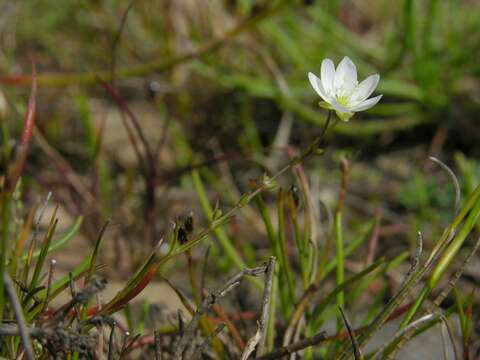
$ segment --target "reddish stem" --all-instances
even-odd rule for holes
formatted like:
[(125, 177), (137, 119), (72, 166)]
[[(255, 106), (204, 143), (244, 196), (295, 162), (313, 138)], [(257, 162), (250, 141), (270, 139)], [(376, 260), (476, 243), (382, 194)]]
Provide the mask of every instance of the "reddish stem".
[(36, 73), (35, 66), (33, 66), (32, 86), (27, 111), (25, 117), (24, 125), (21, 137), (21, 148), (18, 160), (12, 172), (10, 179), (9, 190), (14, 191), (17, 182), (23, 171), (30, 142), (31, 142), (32, 134), (35, 123), (36, 113), (36, 106), (37, 84)]

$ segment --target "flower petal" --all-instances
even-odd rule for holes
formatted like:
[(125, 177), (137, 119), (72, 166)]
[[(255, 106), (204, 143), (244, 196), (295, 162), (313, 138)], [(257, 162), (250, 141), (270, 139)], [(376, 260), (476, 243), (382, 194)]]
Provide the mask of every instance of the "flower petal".
[(377, 73), (368, 77), (364, 80), (355, 88), (353, 93), (351, 96), (351, 101), (354, 102), (361, 102), (368, 98), (373, 92), (377, 86), (379, 81), (380, 77)]
[(309, 80), (312, 86), (319, 96), (325, 101), (329, 103), (330, 103), (330, 98), (323, 87), (321, 80), (314, 74), (310, 72), (309, 71), (308, 76)]
[(336, 70), (334, 80), (334, 87), (336, 91), (336, 96), (342, 96), (349, 95), (354, 89), (358, 85), (357, 76), (357, 70), (355, 65), (349, 58), (345, 56), (339, 64)]
[(372, 107), (377, 104), (382, 97), (384, 95), (378, 95), (378, 96), (371, 98), (362, 102), (357, 105), (353, 106), (350, 110), (356, 112), (366, 110)]
[(355, 114), (351, 110), (339, 104), (334, 100), (333, 100), (331, 104), (332, 108), (335, 110), (337, 115), (340, 120), (345, 121), (349, 121), (349, 119)]
[(334, 109), (338, 112), (345, 113), (351, 113), (353, 109), (347, 108), (339, 104), (336, 100), (332, 100), (330, 103), (333, 109)]
[(335, 66), (332, 60), (327, 58), (322, 61), (321, 68), (321, 79), (323, 87), (327, 94), (333, 94), (333, 86), (335, 74)]

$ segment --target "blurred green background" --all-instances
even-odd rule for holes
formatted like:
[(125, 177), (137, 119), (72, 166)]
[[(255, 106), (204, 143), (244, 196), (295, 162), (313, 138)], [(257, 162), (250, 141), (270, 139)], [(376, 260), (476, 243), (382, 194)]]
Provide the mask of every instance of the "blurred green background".
[[(64, 231), (82, 216), (81, 234), (56, 253), (58, 274), (70, 271), (89, 253), (107, 219), (111, 220), (98, 262), (107, 278), (122, 281), (129, 277), (163, 235), (187, 242), (212, 224), (212, 220), (236, 206), (236, 215), (214, 230), (202, 244), (162, 267), (162, 275), (181, 287), (194, 279), (201, 266), (217, 283), (236, 267), (254, 266), (272, 254), (268, 238), (283, 240), (297, 276), (299, 266), (293, 238), (318, 239), (319, 259), (309, 256), (313, 268), (332, 264), (333, 234), (345, 238), (347, 253), (345, 268), (350, 276), (382, 256), (396, 261), (392, 269), (382, 270), (378, 286), (373, 276), (362, 283), (345, 302), (352, 312), (369, 309), (365, 325), (391, 296), (408, 269), (407, 252), (414, 253), (419, 229), (423, 232), (425, 249), (431, 249), (455, 214), (455, 193), (449, 173), (428, 159), (433, 155), (451, 167), (458, 177), (463, 195), (469, 195), (480, 180), (480, 0), (68, 0), (0, 1), (0, 182), (7, 168), (16, 159), (34, 67), (38, 84), (36, 127), (13, 211), (14, 217), (44, 203), (47, 192), (54, 195), (48, 210), (59, 203), (59, 228)], [(384, 94), (380, 104), (336, 125), (328, 135), (323, 156), (312, 156), (302, 165), (276, 179), (283, 190), (265, 192), (248, 206), (240, 206), (243, 195), (268, 175), (274, 174), (311, 143), (321, 132), (327, 116), (307, 78), (308, 71), (319, 73), (322, 60), (328, 57), (337, 63), (346, 55), (357, 65), (360, 80), (376, 72), (382, 77), (375, 94)], [(467, 294), (479, 282), (478, 263), (466, 269), (458, 287)], [(341, 161), (347, 159), (350, 166), (345, 208), (340, 211)], [(473, 245), (469, 237), (449, 271), (454, 268)], [(343, 233), (332, 226), (335, 210), (343, 215)], [(292, 205), (299, 187), (303, 203)], [(333, 317), (337, 307), (331, 307), (322, 321)], [(271, 212), (276, 234), (265, 218)], [(251, 300), (242, 293), (239, 302)], [(333, 283), (330, 275), (324, 284)]]

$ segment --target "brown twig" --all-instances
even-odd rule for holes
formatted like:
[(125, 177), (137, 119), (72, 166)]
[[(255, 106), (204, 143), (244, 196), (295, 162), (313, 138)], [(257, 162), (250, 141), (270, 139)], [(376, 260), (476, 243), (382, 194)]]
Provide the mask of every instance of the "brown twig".
[(225, 324), (221, 323), (216, 327), (212, 333), (208, 335), (205, 339), (200, 345), (196, 351), (195, 356), (191, 359), (195, 360), (200, 359), (202, 358), (202, 354), (206, 349), (209, 343), (225, 328)]
[(157, 183), (156, 185), (157, 171), (156, 156), (150, 146), (138, 119), (115, 87), (99, 78), (98, 81), (107, 92), (113, 99), (121, 110), (126, 114), (138, 137), (143, 148), (145, 157), (142, 155), (136, 143), (136, 139), (129, 126), (127, 121), (123, 121), (127, 130), (130, 141), (133, 146), (144, 176), (145, 190), (145, 203), (144, 212), (146, 228), (145, 230), (147, 237), (149, 243), (153, 243), (156, 239), (155, 229), (156, 195)]
[(158, 330), (155, 330), (154, 332), (154, 336), (155, 354), (155, 360), (162, 360), (162, 350), (160, 334)]
[(112, 43), (111, 54), (110, 75), (110, 79), (113, 87), (114, 86), (117, 54), (118, 45), (126, 23), (129, 14), (136, 0), (131, 0), (123, 13), (121, 18), (120, 23), (118, 30), (115, 35), (115, 37)]
[(112, 322), (111, 327), (110, 325), (111, 330), (109, 338), (108, 349), (108, 360), (113, 360), (114, 355), (114, 351), (113, 347), (114, 343), (114, 334), (116, 322)]
[(262, 356), (265, 352), (265, 344), (268, 327), (271, 300), (273, 283), (276, 261), (275, 257), (271, 256), (268, 263), (266, 273), (266, 279), (263, 297), (262, 303), (262, 307), (261, 316), (259, 324), (260, 337), (257, 350), (257, 355)]
[(240, 284), (244, 276), (258, 276), (264, 273), (267, 267), (264, 266), (253, 268), (247, 268), (243, 270), (230, 279), (224, 286), (205, 297), (186, 328), (183, 335), (178, 342), (174, 355), (174, 359), (181, 360), (186, 347), (192, 340), (201, 318), (219, 299), (225, 296)]
[(239, 332), (237, 328), (232, 321), (228, 316), (228, 315), (223, 308), (223, 307), (218, 304), (214, 304), (212, 308), (215, 313), (216, 313), (220, 320), (220, 321), (224, 322), (233, 338), (234, 341), (239, 350), (242, 351), (245, 347), (245, 343)]
[(265, 346), (266, 334), (268, 327), (269, 312), (273, 282), (273, 278), (275, 269), (275, 257), (271, 256), (267, 265), (266, 273), (267, 277), (264, 289), (262, 304), (262, 308), (260, 320), (258, 321), (256, 334), (249, 339), (243, 351), (241, 356), (241, 360), (247, 360), (254, 351), (258, 345), (257, 354), (260, 355), (264, 354)]
[(203, 263), (200, 278), (200, 285), (202, 300), (203, 298), (203, 294), (206, 289), (206, 280), (208, 261), (211, 247), (211, 243), (208, 243), (205, 251), (205, 255), (203, 257)]
[(260, 340), (261, 336), (260, 324), (257, 324), (257, 330), (255, 334), (248, 341), (242, 353), (241, 358), (240, 360), (248, 360), (248, 359), (255, 349), (255, 348)]
[[(35, 327), (27, 327), (26, 330), (30, 336), (46, 344), (45, 348), (49, 351), (53, 358), (66, 358), (66, 354), (76, 351), (80, 353), (80, 358), (94, 358), (95, 348), (95, 335), (87, 334), (81, 334), (77, 331), (72, 331), (71, 329), (62, 327), (45, 328)], [(0, 324), (0, 336), (18, 336), (21, 334), (19, 326), (10, 324)]]
[(36, 142), (40, 148), (53, 162), (61, 174), (71, 185), (76, 192), (83, 197), (90, 207), (94, 207), (100, 214), (101, 208), (97, 201), (83, 181), (75, 172), (70, 164), (60, 155), (56, 149), (49, 144), (47, 140), (42, 134), (36, 126), (33, 130), (33, 134)]
[[(148, 164), (141, 151), (139, 147), (138, 142), (134, 134), (132, 127), (136, 129), (138, 137), (143, 134), (136, 118), (130, 110), (118, 92), (113, 86), (106, 82), (98, 78), (98, 82), (113, 99), (121, 110), (122, 114), (121, 118), (124, 126), (126, 130), (129, 141), (132, 146), (136, 156), (140, 168), (143, 174), (146, 175), (148, 174)], [(146, 146), (145, 151), (148, 154), (148, 144), (142, 140), (142, 145)], [(127, 122), (123, 114), (124, 112), (128, 117), (131, 123)], [(140, 128), (140, 132), (138, 132), (138, 128)]]
[(314, 336), (309, 338), (304, 339), (286, 346), (278, 348), (262, 356), (256, 358), (256, 360), (271, 360), (278, 359), (282, 357), (299, 351), (327, 340), (326, 332), (320, 332)]

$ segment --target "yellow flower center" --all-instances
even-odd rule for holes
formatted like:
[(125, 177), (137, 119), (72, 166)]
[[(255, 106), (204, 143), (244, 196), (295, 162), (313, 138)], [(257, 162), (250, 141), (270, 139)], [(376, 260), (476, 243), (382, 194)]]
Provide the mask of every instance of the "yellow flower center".
[(347, 107), (349, 102), (348, 100), (349, 100), (347, 96), (341, 96), (337, 97), (337, 100), (336, 100), (338, 104), (342, 106)]

